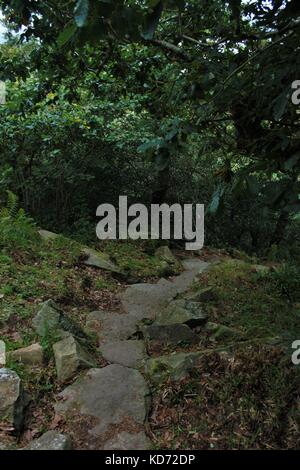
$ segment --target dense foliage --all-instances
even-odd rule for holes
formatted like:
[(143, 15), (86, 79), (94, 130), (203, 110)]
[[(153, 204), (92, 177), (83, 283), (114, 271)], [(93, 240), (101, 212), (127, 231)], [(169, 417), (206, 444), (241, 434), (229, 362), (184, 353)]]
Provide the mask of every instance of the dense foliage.
[(134, 200), (148, 202), (201, 202), (207, 205), (207, 240), (216, 244), (239, 246), (251, 250), (259, 250), (281, 242), (289, 234), (295, 239), (299, 201), (299, 107), (292, 103), (292, 84), (298, 77), (299, 64), (300, 6), (296, 0), (250, 1), (135, 1), (83, 0), (63, 2), (2, 1), (1, 5), (7, 26), (13, 31), (22, 27), (21, 44), (12, 37), (0, 49), (0, 77), (8, 82), (8, 103), (0, 109), (1, 192), (8, 188), (20, 196), (22, 204), (42, 225), (65, 230), (74, 224), (78, 228), (93, 219), (97, 205), (106, 200), (115, 202), (119, 194), (126, 194)]

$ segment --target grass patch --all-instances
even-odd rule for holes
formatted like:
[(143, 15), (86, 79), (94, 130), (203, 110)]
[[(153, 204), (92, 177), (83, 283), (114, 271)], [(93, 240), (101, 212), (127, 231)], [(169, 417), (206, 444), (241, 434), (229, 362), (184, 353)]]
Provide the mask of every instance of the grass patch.
[[(274, 337), (279, 336), (285, 343), (291, 343), (300, 333), (300, 323), (299, 306), (294, 302), (300, 298), (300, 283), (292, 282), (285, 274), (286, 267), (280, 268), (276, 271), (256, 272), (254, 265), (232, 261), (226, 261), (213, 267), (205, 276), (201, 277), (201, 286), (211, 286), (216, 296), (215, 300), (205, 303), (204, 308), (209, 316), (209, 320), (237, 329), (249, 340), (260, 337)], [(287, 288), (293, 292), (292, 297), (287, 294)], [(199, 284), (193, 287), (199, 288)]]

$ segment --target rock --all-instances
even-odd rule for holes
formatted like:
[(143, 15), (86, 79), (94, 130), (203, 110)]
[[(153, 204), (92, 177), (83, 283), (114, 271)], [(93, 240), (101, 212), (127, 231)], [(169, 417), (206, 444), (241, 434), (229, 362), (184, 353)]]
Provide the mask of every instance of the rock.
[(185, 272), (176, 277), (171, 281), (162, 278), (157, 284), (144, 283), (146, 284), (136, 284), (127, 288), (125, 292), (121, 294), (121, 299), (122, 305), (125, 311), (132, 316), (136, 317), (138, 321), (145, 319), (154, 320), (158, 312), (168, 305), (168, 303), (180, 293), (184, 292), (187, 288), (191, 286), (198, 274), (207, 269), (210, 264), (195, 258), (183, 261), (183, 267), (185, 268)]
[(201, 273), (208, 269), (211, 263), (203, 261), (199, 259), (195, 258), (190, 258), (192, 259), (187, 259), (182, 262), (183, 268), (184, 266), (185, 271), (174, 279), (173, 284), (178, 294), (186, 291), (193, 283)]
[(25, 402), (22, 387), (21, 380), (17, 374), (17, 373), (10, 369), (2, 368), (0, 371), (0, 420), (17, 431), (21, 430), (23, 422)]
[(94, 367), (95, 365), (94, 361), (90, 356), (76, 340), (71, 336), (70, 336), (54, 344), (53, 348), (58, 381), (63, 382), (71, 378), (75, 374), (78, 369)]
[(125, 291), (121, 296), (122, 305), (127, 313), (131, 316), (136, 318), (136, 321), (140, 321), (144, 319), (149, 319), (154, 320), (157, 312), (168, 304), (172, 298), (176, 296), (177, 291), (173, 283), (164, 280), (156, 284), (151, 284), (147, 283), (143, 284), (136, 284), (129, 287)]
[(167, 379), (170, 379), (176, 381), (180, 380), (188, 375), (191, 370), (196, 367), (199, 360), (202, 355), (202, 352), (193, 352), (191, 353), (179, 353), (157, 357), (149, 359), (146, 363), (145, 372), (149, 377), (152, 382), (158, 383)]
[(78, 325), (61, 310), (51, 299), (41, 304), (40, 308), (37, 314), (33, 319), (33, 325), (35, 329), (39, 336), (43, 337), (48, 335), (57, 336), (57, 338), (60, 338), (63, 331), (67, 332), (71, 334), (77, 338), (87, 339), (87, 336)]
[(200, 325), (206, 322), (207, 316), (202, 310), (201, 304), (198, 302), (194, 302), (183, 299), (172, 301), (165, 309), (161, 310), (157, 316), (156, 320), (156, 324), (164, 325), (179, 324), (185, 323), (192, 327)]
[(0, 368), (5, 366), (6, 362), (6, 346), (4, 341), (0, 340)]
[(206, 288), (202, 288), (192, 293), (185, 297), (187, 299), (191, 301), (198, 302), (207, 302), (216, 300), (217, 296), (212, 287), (208, 287)]
[[(87, 417), (91, 422), (89, 431), (86, 436), (87, 446), (92, 449), (93, 442), (88, 442), (89, 438), (93, 441), (96, 436), (106, 442), (107, 440), (107, 432), (112, 432), (115, 426), (116, 433), (121, 432), (116, 428), (122, 423), (127, 420), (133, 424), (138, 425), (143, 425), (149, 410), (149, 390), (143, 377), (137, 370), (128, 368), (117, 364), (113, 364), (100, 369), (91, 369), (85, 374), (64, 390), (59, 396), (62, 400), (55, 407), (57, 413), (63, 417), (67, 417), (70, 421), (73, 412), (75, 419), (83, 420)], [(73, 432), (76, 434), (76, 427)]]
[(269, 266), (262, 265), (256, 264), (254, 266), (253, 264), (253, 269), (256, 273), (260, 273), (265, 274), (271, 271), (271, 267)]
[(39, 438), (31, 442), (24, 450), (37, 450), (41, 451), (46, 450), (54, 451), (63, 450), (72, 450), (72, 445), (71, 440), (69, 436), (59, 433), (53, 430), (52, 430), (45, 433)]
[(83, 262), (85, 265), (94, 267), (112, 272), (117, 273), (122, 273), (122, 271), (117, 265), (113, 263), (108, 255), (102, 252), (94, 250), (90, 248), (83, 248), (82, 253), (86, 258)]
[(60, 329), (60, 321), (61, 311), (52, 300), (48, 300), (42, 304), (40, 309), (36, 315), (33, 320), (33, 325), (39, 336), (45, 336), (53, 331), (56, 332)]
[(175, 264), (178, 262), (176, 258), (171, 251), (168, 246), (160, 246), (155, 252), (155, 257), (159, 258), (169, 264)]
[(125, 314), (120, 314), (112, 312), (105, 311), (95, 311), (88, 315), (86, 326), (86, 332), (93, 332), (97, 333), (100, 343), (108, 342), (109, 341), (126, 340), (133, 336), (138, 330), (137, 325), (137, 320), (133, 317), (129, 315)]
[(15, 350), (10, 353), (10, 357), (15, 361), (20, 362), (26, 365), (42, 365), (43, 363), (43, 350), (40, 344), (36, 343), (36, 344), (31, 345), (28, 347)]
[(39, 230), (38, 232), (41, 238), (45, 241), (53, 240), (59, 237), (59, 235), (53, 232), (45, 230)]
[(133, 340), (128, 340), (126, 341), (120, 341), (110, 342), (105, 344), (100, 347), (100, 350), (103, 356), (108, 362), (120, 364), (132, 368), (139, 368), (146, 357), (145, 345), (143, 341)]
[(198, 335), (193, 332), (187, 325), (183, 324), (162, 325), (158, 325), (154, 323), (154, 324), (147, 326), (141, 328), (145, 338), (148, 342), (154, 341), (159, 343), (162, 345), (177, 345), (181, 343), (190, 344), (199, 344), (199, 339)]
[(227, 339), (241, 338), (243, 336), (242, 333), (235, 329), (219, 324), (211, 322), (208, 322), (205, 326), (205, 330), (210, 334), (213, 340), (220, 341)]
[(140, 432), (133, 434), (123, 431), (113, 438), (105, 443), (103, 450), (136, 450), (134, 451), (143, 450), (149, 450), (151, 447), (151, 441), (149, 440), (144, 432)]

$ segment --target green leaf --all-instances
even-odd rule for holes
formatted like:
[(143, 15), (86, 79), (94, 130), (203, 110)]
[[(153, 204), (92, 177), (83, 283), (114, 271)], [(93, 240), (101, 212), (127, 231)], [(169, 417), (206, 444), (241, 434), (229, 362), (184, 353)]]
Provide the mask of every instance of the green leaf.
[(160, 18), (163, 10), (163, 2), (161, 1), (160, 0), (154, 8), (152, 12), (146, 19), (146, 25), (142, 35), (144, 39), (149, 40), (153, 39), (153, 37), (159, 23)]
[(89, 0), (78, 0), (75, 9), (75, 21), (78, 27), (82, 27), (86, 25), (88, 15), (89, 11)]
[(77, 27), (74, 23), (73, 25), (67, 27), (59, 36), (57, 40), (57, 44), (60, 46), (64, 46), (74, 35), (77, 29)]

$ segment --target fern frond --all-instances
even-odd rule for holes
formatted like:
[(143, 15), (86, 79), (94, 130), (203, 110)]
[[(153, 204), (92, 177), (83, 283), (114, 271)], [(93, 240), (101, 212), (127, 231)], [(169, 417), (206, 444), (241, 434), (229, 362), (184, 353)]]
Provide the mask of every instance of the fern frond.
[(6, 206), (8, 216), (14, 218), (16, 218), (18, 211), (18, 198), (16, 194), (9, 190), (7, 190), (7, 208)]

